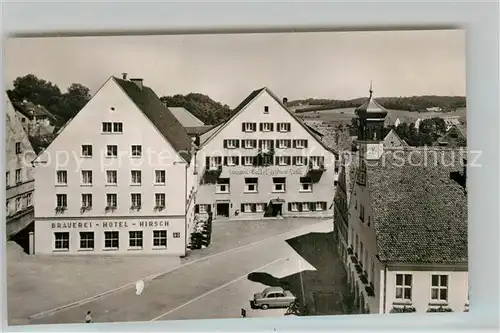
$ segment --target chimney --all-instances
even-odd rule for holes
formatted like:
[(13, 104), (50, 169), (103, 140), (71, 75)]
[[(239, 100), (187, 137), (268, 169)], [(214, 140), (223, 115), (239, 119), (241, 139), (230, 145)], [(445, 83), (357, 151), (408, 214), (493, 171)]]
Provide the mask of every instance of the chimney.
[(124, 80), (128, 79), (127, 78), (128, 73), (122, 73), (122, 79)]
[(283, 99), (283, 104), (286, 105), (288, 101), (288, 100), (285, 96)]
[(130, 81), (136, 84), (139, 89), (142, 90), (143, 88), (143, 79), (141, 78), (131, 78)]

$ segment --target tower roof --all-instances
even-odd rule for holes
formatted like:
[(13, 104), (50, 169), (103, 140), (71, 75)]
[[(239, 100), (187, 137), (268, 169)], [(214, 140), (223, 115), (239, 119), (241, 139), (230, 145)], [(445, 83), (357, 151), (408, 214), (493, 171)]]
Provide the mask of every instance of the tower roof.
[(387, 114), (387, 110), (376, 101), (373, 97), (372, 83), (370, 82), (369, 96), (368, 100), (355, 110), (355, 113), (359, 115), (364, 113), (369, 114), (369, 117), (374, 118), (384, 118)]

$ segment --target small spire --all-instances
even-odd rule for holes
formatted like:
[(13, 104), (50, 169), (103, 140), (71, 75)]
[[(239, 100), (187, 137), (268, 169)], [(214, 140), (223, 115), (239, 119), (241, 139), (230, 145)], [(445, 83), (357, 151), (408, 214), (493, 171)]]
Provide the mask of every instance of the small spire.
[(369, 90), (370, 96), (371, 99), (373, 91), (372, 88), (372, 80), (370, 80), (370, 88)]

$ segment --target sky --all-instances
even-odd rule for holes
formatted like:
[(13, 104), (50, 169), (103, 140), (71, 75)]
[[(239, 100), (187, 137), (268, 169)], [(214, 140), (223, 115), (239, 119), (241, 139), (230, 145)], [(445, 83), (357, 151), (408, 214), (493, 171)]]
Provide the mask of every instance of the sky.
[(196, 92), (206, 94), (215, 100), (233, 107), (240, 103), (251, 91), (266, 86), (281, 98), (286, 97), (290, 100), (310, 98), (348, 99), (367, 96), (371, 80), (375, 96), (450, 95), (465, 96), (465, 34), (463, 30), (441, 30), (435, 31), (332, 32), (189, 35), (88, 37), (13, 38), (6, 41), (4, 59), (5, 88), (10, 89), (16, 77), (32, 74), (56, 84), (63, 92), (72, 83), (80, 83), (90, 88), (92, 94), (112, 75), (121, 77), (121, 73), (128, 73), (129, 78), (144, 78), (144, 84), (154, 89), (159, 96)]

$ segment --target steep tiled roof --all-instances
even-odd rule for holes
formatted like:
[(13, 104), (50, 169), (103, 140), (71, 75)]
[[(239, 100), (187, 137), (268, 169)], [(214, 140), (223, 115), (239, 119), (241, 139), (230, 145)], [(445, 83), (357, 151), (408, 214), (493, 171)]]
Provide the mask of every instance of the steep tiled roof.
[(260, 94), (265, 91), (284, 109), (313, 137), (314, 137), (321, 146), (332, 153), (337, 154), (337, 152), (333, 149), (324, 144), (318, 137), (318, 135), (298, 117), (294, 114), (296, 113), (292, 111), (268, 88), (264, 87), (253, 91), (234, 109), (230, 118), (223, 123), (217, 126), (217, 128), (212, 135), (202, 142), (206, 142), (209, 140), (215, 135), (228, 123), (243, 109), (251, 102)]
[(113, 78), (137, 106), (150, 120), (164, 137), (185, 160), (189, 163), (191, 159), (191, 154), (192, 140), (188, 135), (182, 125), (166, 106), (165, 107), (159, 98), (151, 88), (144, 86), (140, 89), (134, 82), (113, 77)]
[(197, 127), (204, 126), (204, 123), (183, 107), (168, 107), (168, 108), (177, 119), (185, 128), (188, 127)]
[[(468, 264), (467, 242), (468, 238), (467, 217), (467, 195), (463, 188), (450, 177), (450, 173), (462, 171), (465, 150), (436, 148), (422, 148), (386, 149), (382, 158), (377, 161), (367, 161), (367, 181), (371, 192), (373, 208), (373, 222), (377, 239), (378, 255), (382, 261), (397, 263), (446, 264)], [(427, 153), (427, 163), (423, 162)]]

